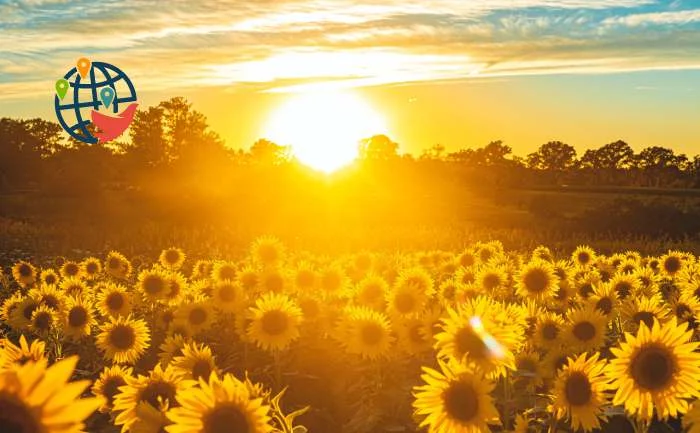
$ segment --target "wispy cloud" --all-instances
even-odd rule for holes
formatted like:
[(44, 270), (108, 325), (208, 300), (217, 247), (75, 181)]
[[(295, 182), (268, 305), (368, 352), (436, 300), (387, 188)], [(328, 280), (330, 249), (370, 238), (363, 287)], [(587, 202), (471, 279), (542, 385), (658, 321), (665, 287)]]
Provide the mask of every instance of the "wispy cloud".
[(269, 91), (296, 91), (314, 86), (359, 86), (495, 76), (558, 73), (598, 73), (624, 70), (700, 68), (700, 33), (692, 24), (700, 21), (700, 10), (677, 10), (685, 4), (663, 5), (650, 0), (438, 0), (416, 4), (399, 0), (378, 2), (342, 0), (237, 0), (210, 2), (171, 1), (166, 4), (155, 0), (100, 1), (14, 0), (0, 4), (0, 98), (24, 97), (42, 93), (77, 58), (84, 55), (118, 64), (145, 90), (187, 86), (230, 85)]

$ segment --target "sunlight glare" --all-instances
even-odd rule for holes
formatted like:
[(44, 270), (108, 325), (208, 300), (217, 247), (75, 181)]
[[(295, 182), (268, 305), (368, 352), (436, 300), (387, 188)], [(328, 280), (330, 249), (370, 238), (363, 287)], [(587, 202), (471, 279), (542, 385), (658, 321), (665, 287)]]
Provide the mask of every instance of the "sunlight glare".
[(335, 92), (314, 92), (293, 96), (272, 113), (263, 131), (263, 136), (279, 144), (291, 146), (294, 156), (301, 162), (315, 169), (329, 173), (349, 164), (357, 157), (359, 140), (378, 134), (386, 134), (387, 130), (383, 117), (364, 100), (354, 93), (333, 91)]

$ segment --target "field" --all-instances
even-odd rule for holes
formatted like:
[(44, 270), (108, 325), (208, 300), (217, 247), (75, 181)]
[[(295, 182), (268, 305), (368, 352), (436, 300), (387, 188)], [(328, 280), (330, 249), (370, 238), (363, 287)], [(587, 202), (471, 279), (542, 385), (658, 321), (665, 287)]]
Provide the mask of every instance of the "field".
[[(696, 237), (591, 230), (580, 222), (623, 200), (676, 209), (698, 205), (694, 192), (550, 188), (522, 190), (504, 189), (488, 194), (464, 193), (448, 201), (442, 194), (424, 195), (419, 200), (370, 198), (336, 194), (290, 200), (241, 205), (257, 217), (232, 225), (242, 208), (220, 208), (216, 217), (185, 197), (168, 211), (128, 190), (103, 193), (93, 199), (45, 196), (33, 191), (4, 196), (0, 226), (2, 281), (3, 380), (31, 375), (24, 362), (47, 358), (64, 381), (90, 380), (87, 384), (55, 391), (56, 422), (85, 422), (88, 431), (257, 432), (413, 432), (426, 425), (436, 432), (564, 432), (599, 429), (606, 432), (677, 431), (700, 417), (694, 404), (700, 379), (700, 353), (696, 352), (695, 322), (700, 312), (699, 244)], [(69, 409), (82, 390), (85, 417), (71, 420)], [(263, 209), (278, 209), (276, 217), (264, 218)], [(32, 422), (18, 415), (17, 426)], [(194, 222), (191, 215), (209, 215)]]

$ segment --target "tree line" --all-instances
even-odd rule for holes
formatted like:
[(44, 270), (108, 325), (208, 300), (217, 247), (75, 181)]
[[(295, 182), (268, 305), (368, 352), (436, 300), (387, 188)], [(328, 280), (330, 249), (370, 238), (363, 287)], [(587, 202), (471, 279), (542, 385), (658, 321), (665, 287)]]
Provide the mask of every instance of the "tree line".
[[(216, 173), (221, 173), (245, 166), (286, 166), (296, 164), (290, 149), (263, 138), (258, 140), (247, 150), (228, 148), (222, 138), (208, 126), (207, 118), (182, 97), (175, 97), (143, 110), (138, 111), (130, 128), (130, 140), (110, 142), (105, 145), (88, 145), (71, 138), (65, 140), (63, 131), (57, 123), (39, 119), (0, 118), (0, 189), (7, 191), (44, 185), (69, 185), (76, 182), (90, 182), (93, 186), (105, 181), (134, 185), (142, 176), (199, 176), (216, 178)], [(628, 143), (618, 140), (584, 152), (580, 157), (572, 145), (558, 141), (545, 142), (535, 151), (523, 157), (514, 155), (511, 147), (500, 141), (494, 141), (482, 147), (462, 149), (448, 153), (443, 145), (437, 144), (426, 149), (418, 156), (400, 152), (400, 145), (385, 135), (376, 135), (359, 141), (359, 163), (376, 167), (384, 165), (410, 167), (432, 173), (474, 173), (478, 176), (498, 177), (501, 183), (524, 185), (603, 185), (678, 188), (700, 188), (700, 155), (690, 157), (661, 146), (650, 146), (636, 153)], [(449, 166), (450, 170), (433, 170), (437, 167)]]

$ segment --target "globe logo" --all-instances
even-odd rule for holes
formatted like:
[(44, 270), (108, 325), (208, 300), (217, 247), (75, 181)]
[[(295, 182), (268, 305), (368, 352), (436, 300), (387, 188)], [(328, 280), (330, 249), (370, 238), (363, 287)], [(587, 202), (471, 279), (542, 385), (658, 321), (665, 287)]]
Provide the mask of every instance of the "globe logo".
[(137, 99), (135, 88), (126, 74), (116, 66), (103, 62), (96, 61), (92, 62), (86, 58), (81, 58), (55, 85), (56, 94), (54, 100), (56, 116), (61, 126), (70, 136), (79, 141), (90, 144), (105, 143), (118, 137), (127, 129), (133, 119), (138, 104), (134, 103)]

